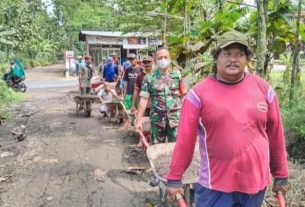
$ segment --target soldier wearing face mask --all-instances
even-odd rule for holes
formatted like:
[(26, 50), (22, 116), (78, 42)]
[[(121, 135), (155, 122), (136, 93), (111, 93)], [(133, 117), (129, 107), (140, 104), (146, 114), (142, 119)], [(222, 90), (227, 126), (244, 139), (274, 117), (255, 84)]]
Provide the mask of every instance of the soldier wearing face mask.
[(177, 128), (179, 120), (179, 116), (183, 98), (186, 93), (185, 87), (182, 81), (181, 75), (179, 71), (171, 70), (170, 65), (171, 61), (168, 48), (161, 48), (157, 50), (155, 59), (157, 71), (156, 69), (150, 74), (145, 76), (140, 93), (140, 101), (135, 126), (137, 130), (141, 130), (141, 119), (150, 99), (150, 111), (151, 133), (151, 140), (153, 144), (168, 142), (175, 142), (176, 140)]

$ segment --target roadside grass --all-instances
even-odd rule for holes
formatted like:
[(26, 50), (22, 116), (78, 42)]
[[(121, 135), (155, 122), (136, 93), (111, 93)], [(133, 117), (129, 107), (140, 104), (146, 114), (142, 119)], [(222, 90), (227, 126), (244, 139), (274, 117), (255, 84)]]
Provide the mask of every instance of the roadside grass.
[[(269, 74), (268, 80), (269, 82), (277, 92), (277, 93), (281, 107), (283, 122), (285, 131), (286, 143), (289, 156), (289, 190), (286, 196), (286, 206), (299, 207), (305, 207), (305, 169), (304, 160), (305, 156), (304, 152), (305, 140), (304, 131), (305, 133), (304, 116), (305, 106), (304, 102), (305, 98), (305, 73), (303, 70), (301, 73), (300, 86), (295, 88), (295, 100), (293, 103), (292, 107), (289, 107), (289, 88), (290, 78), (286, 78), (291, 74), (285, 74), (282, 70), (281, 72), (275, 71)], [(278, 206), (275, 198), (270, 186), (267, 192), (264, 206), (269, 207), (274, 207)]]
[(21, 102), (26, 100), (26, 98), (27, 98), (25, 94), (18, 93), (13, 91), (12, 89), (7, 87), (5, 82), (2, 80), (0, 80), (0, 117), (5, 118), (3, 119), (8, 119), (11, 117), (10, 114), (9, 110), (7, 110), (7, 108), (9, 105), (9, 104)]
[(13, 90), (7, 86), (5, 82), (3, 80), (3, 74), (8, 70), (9, 64), (5, 63), (0, 63), (0, 118), (9, 119), (11, 118), (11, 115), (9, 110), (8, 109), (9, 104), (21, 102), (26, 100), (26, 98), (27, 98), (25, 94), (18, 93)]
[[(286, 202), (286, 206), (291, 207), (304, 207), (305, 205), (305, 166), (298, 163), (289, 162), (289, 190), (286, 196), (285, 195)], [(274, 192), (272, 192), (272, 183), (268, 188), (266, 195), (265, 200), (263, 207), (277, 207), (278, 205)]]
[[(290, 83), (290, 78), (289, 78), (285, 80), (284, 75), (284, 71), (271, 71), (267, 79), (268, 79), (268, 80), (273, 87), (279, 86), (283, 86), (287, 84), (288, 83)], [(301, 81), (300, 81), (304, 88), (305, 78), (305, 71), (302, 71), (301, 74)]]

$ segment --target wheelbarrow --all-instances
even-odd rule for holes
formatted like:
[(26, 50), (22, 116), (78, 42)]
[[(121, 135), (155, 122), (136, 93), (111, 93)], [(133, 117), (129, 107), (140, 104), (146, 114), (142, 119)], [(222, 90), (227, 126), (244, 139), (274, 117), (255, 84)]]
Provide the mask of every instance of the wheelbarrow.
[(108, 119), (113, 118), (120, 124), (124, 122), (124, 121), (127, 116), (125, 108), (122, 102), (123, 100), (119, 98), (113, 98), (113, 100), (109, 101), (103, 101), (102, 105), (106, 106), (107, 110), (106, 112), (106, 116)]
[[(167, 199), (166, 184), (167, 181), (164, 173), (159, 170), (157, 163), (160, 162), (160, 158), (165, 159), (169, 158), (169, 161), (165, 167), (167, 173), (170, 166), (170, 162), (173, 152), (176, 143), (165, 143), (153, 145), (150, 146), (145, 137), (141, 131), (136, 131), (142, 139), (150, 165), (152, 169), (153, 174), (157, 177), (159, 181), (160, 197), (162, 204), (166, 203)], [(199, 164), (200, 156), (199, 147), (198, 143), (196, 143), (193, 160), (188, 169), (185, 173), (181, 183), (184, 185), (184, 198), (179, 194), (176, 195), (176, 199), (179, 207), (185, 207), (189, 206), (190, 207), (195, 206), (194, 193), (195, 193), (194, 189), (194, 185), (198, 180), (198, 174), (193, 176), (187, 172), (190, 170), (194, 172), (195, 169), (199, 174)], [(276, 195), (278, 203), (278, 207), (285, 207), (285, 201), (284, 197), (281, 192), (277, 192)]]
[[(154, 175), (159, 180), (160, 200), (164, 205), (167, 201), (166, 183), (167, 181), (165, 177), (167, 172), (169, 168), (170, 162), (172, 155), (174, 149), (175, 143), (162, 143), (153, 145), (149, 145), (148, 141), (144, 135), (141, 131), (137, 131), (141, 138), (145, 148), (148, 159)], [(187, 170), (186, 175), (182, 180), (184, 187), (184, 194), (185, 198), (177, 194), (176, 197), (179, 207), (193, 206), (194, 202), (194, 184), (197, 183), (199, 170), (199, 162), (194, 162), (194, 160), (199, 160), (200, 157), (198, 145), (196, 145), (194, 157), (192, 162), (189, 168), (189, 172), (193, 172), (194, 173), (193, 177)], [(162, 169), (158, 169), (160, 168), (159, 164), (161, 159), (167, 161), (165, 162), (162, 161)]]
[(75, 96), (73, 99), (76, 104), (76, 112), (78, 115), (81, 111), (85, 111), (88, 117), (92, 116), (91, 115), (92, 107), (91, 108), (92, 103), (99, 102), (100, 102), (99, 98), (95, 95), (77, 95), (79, 96)]

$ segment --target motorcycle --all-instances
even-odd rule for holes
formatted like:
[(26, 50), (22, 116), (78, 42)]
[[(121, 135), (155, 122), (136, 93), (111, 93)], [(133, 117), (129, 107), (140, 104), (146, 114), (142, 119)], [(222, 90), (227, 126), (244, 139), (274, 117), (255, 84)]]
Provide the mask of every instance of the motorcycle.
[(27, 87), (26, 86), (24, 82), (25, 78), (25, 76), (19, 78), (13, 77), (12, 77), (8, 74), (4, 74), (3, 79), (9, 87), (10, 87), (17, 92), (22, 92), (22, 93), (26, 92)]

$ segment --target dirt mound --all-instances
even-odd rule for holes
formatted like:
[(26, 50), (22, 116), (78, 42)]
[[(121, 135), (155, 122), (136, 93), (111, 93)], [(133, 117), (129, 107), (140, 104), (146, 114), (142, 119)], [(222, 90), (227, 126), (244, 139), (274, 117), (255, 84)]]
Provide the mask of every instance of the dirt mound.
[(136, 145), (130, 145), (124, 147), (123, 156), (123, 160), (129, 164), (137, 165), (138, 166), (147, 167), (149, 166), (149, 162), (146, 154), (144, 150)]
[[(166, 177), (167, 174), (169, 170), (171, 160), (171, 156), (169, 156), (163, 155), (165, 156), (160, 156), (155, 160), (159, 160), (158, 161), (154, 163), (157, 174), (162, 177)], [(199, 157), (193, 157), (198, 159), (193, 159), (192, 163), (185, 173), (184, 172), (183, 179), (186, 180), (191, 180), (198, 177), (199, 175), (199, 168), (200, 162)]]

